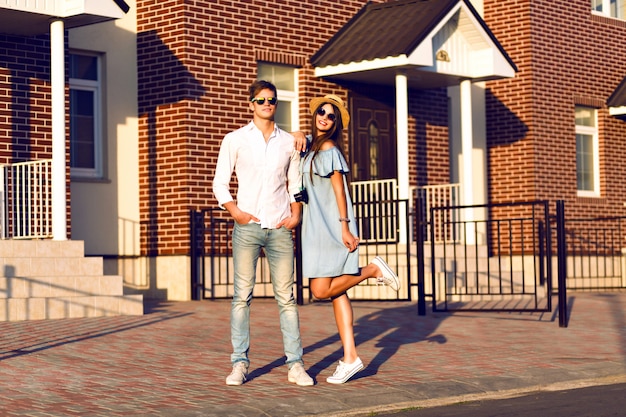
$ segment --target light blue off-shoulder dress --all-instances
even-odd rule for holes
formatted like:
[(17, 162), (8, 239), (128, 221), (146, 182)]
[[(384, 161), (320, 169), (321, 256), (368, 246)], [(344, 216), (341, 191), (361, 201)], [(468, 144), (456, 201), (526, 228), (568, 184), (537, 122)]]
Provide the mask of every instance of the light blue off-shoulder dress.
[(313, 176), (312, 181), (310, 176), (312, 152), (308, 153), (301, 163), (301, 169), (303, 176), (303, 184), (307, 191), (309, 198), (308, 204), (303, 204), (302, 237), (303, 276), (308, 278), (325, 277), (334, 277), (346, 274), (359, 274), (359, 262), (358, 249), (350, 253), (342, 241), (342, 224), (339, 220), (340, 216), (336, 199), (329, 176), (335, 171), (342, 172), (347, 201), (347, 215), (350, 220), (349, 227), (353, 235), (357, 236), (357, 229), (346, 177), (349, 172), (349, 168), (346, 160), (337, 148), (333, 148), (319, 151), (313, 163)]

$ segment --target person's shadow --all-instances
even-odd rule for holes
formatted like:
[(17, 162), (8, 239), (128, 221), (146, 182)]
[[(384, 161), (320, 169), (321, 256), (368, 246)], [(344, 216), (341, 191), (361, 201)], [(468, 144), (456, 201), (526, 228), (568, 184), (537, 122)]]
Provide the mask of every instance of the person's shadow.
[[(351, 379), (356, 379), (377, 374), (379, 368), (397, 352), (401, 346), (423, 342), (444, 344), (448, 341), (443, 334), (435, 334), (436, 329), (447, 314), (442, 314), (426, 316), (418, 316), (415, 305), (406, 305), (401, 307), (392, 307), (380, 310), (357, 319), (354, 324), (355, 341), (357, 348), (368, 341), (380, 338), (375, 346), (381, 348), (374, 358), (369, 361), (364, 370)], [(343, 347), (339, 348), (310, 366), (307, 371), (315, 379), (324, 370), (334, 366), (337, 361), (343, 357)], [(338, 333), (334, 333), (326, 338), (304, 348), (305, 356), (317, 350), (340, 341)], [(283, 365), (285, 358), (283, 357), (251, 372), (250, 380), (270, 372), (273, 368)], [(332, 315), (332, 308), (329, 313)]]

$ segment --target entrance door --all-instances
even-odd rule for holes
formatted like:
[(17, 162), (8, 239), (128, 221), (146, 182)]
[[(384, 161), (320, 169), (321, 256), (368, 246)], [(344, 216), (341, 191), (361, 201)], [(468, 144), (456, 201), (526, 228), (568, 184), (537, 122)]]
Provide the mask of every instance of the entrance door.
[(354, 95), (349, 98), (352, 118), (351, 129), (350, 159), (352, 163), (352, 181), (362, 181), (397, 178), (396, 140), (395, 135), (395, 116), (394, 109), (382, 102), (358, 95)]

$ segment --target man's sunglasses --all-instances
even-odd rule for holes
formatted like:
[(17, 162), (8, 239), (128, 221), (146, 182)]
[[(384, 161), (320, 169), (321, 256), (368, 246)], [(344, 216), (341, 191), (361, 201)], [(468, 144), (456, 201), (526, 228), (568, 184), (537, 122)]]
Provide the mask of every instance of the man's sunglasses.
[(327, 115), (328, 120), (335, 122), (336, 118), (336, 115), (333, 113), (329, 113), (327, 114), (325, 109), (321, 107), (319, 109), (318, 107), (317, 113), (318, 115), (324, 117), (322, 116)]
[(253, 102), (255, 102), (260, 105), (264, 105), (266, 100), (267, 100), (270, 105), (275, 105), (277, 102), (277, 98), (275, 97), (272, 97), (268, 98), (254, 98), (250, 101)]

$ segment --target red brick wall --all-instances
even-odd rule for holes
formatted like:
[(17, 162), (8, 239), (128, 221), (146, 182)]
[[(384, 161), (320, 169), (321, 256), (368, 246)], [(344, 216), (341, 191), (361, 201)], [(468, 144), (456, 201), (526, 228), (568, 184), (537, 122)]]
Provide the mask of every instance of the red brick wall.
[[(188, 209), (214, 206), (211, 182), (221, 139), (228, 132), (246, 123), (250, 119), (246, 104), (248, 85), (255, 79), (257, 60), (300, 67), (301, 122), (304, 129), (308, 119), (307, 102), (313, 96), (333, 92), (347, 99), (347, 90), (316, 79), (307, 59), (314, 53), (363, 6), (364, 1), (348, 1), (307, 6), (302, 2), (287, 0), (279, 2), (222, 0), (209, 2), (173, 0), (157, 2), (138, 1), (141, 132), (140, 141), (141, 209), (143, 249), (152, 254), (175, 254), (188, 252)], [(487, 83), (487, 136), (489, 151), (489, 197), (495, 202), (541, 199), (566, 199), (568, 214), (622, 214), (624, 195), (623, 143), (626, 133), (624, 123), (609, 116), (604, 102), (626, 72), (621, 47), (626, 39), (623, 22), (591, 16), (589, 0), (484, 0), (486, 22), (520, 70), (515, 78)], [(447, 183), (449, 178), (447, 99), (442, 91), (413, 92), (410, 106), (410, 160), (416, 167), (411, 173), (411, 184)], [(583, 199), (576, 197), (576, 163), (573, 106), (577, 104), (596, 105), (600, 111), (602, 199)], [(425, 108), (432, 109), (430, 113), (419, 112)]]
[[(52, 159), (52, 131), (50, 69), (50, 44), (48, 35), (25, 37), (0, 34), (0, 164), (7, 164), (48, 159)], [(66, 120), (66, 178), (67, 236), (71, 239), (69, 144), (69, 116)], [(69, 114), (69, 102), (66, 95), (66, 114)]]
[(30, 37), (9, 36), (0, 34), (0, 163), (11, 163), (51, 158), (52, 154), (50, 75), (49, 63), (50, 59), (50, 48), (48, 36)]
[[(611, 215), (624, 215), (625, 152), (626, 124), (610, 116), (604, 103), (626, 73), (626, 61), (623, 47), (626, 41), (625, 22), (591, 15), (589, 0), (484, 0), (485, 20), (520, 70), (515, 78), (488, 83), (487, 120), (489, 154), (490, 200), (499, 202), (534, 199), (565, 200), (566, 216)], [(576, 104), (596, 107), (599, 111), (601, 176), (601, 198), (578, 198), (576, 191), (576, 154), (574, 124), (574, 108)]]
[(285, 0), (280, 2), (227, 0), (211, 1), (164, 0), (159, 2), (140, 0), (137, 4), (138, 24), (140, 135), (140, 203), (142, 230), (142, 250), (150, 254), (180, 254), (188, 252), (190, 209), (214, 207), (216, 203), (211, 192), (211, 184), (220, 143), (225, 134), (247, 123), (250, 118), (247, 102), (247, 88), (256, 78), (257, 60), (286, 64), (300, 68), (301, 126), (306, 130), (308, 119), (308, 100), (317, 95), (335, 93), (347, 99), (346, 90), (314, 78), (309, 58), (364, 5), (365, 1), (322, 2), (312, 6), (298, 0)]
[(438, 185), (450, 183), (449, 133), (448, 122), (448, 100), (446, 88), (439, 89), (411, 91), (409, 109), (409, 148), (410, 184), (422, 186), (427, 185)]

